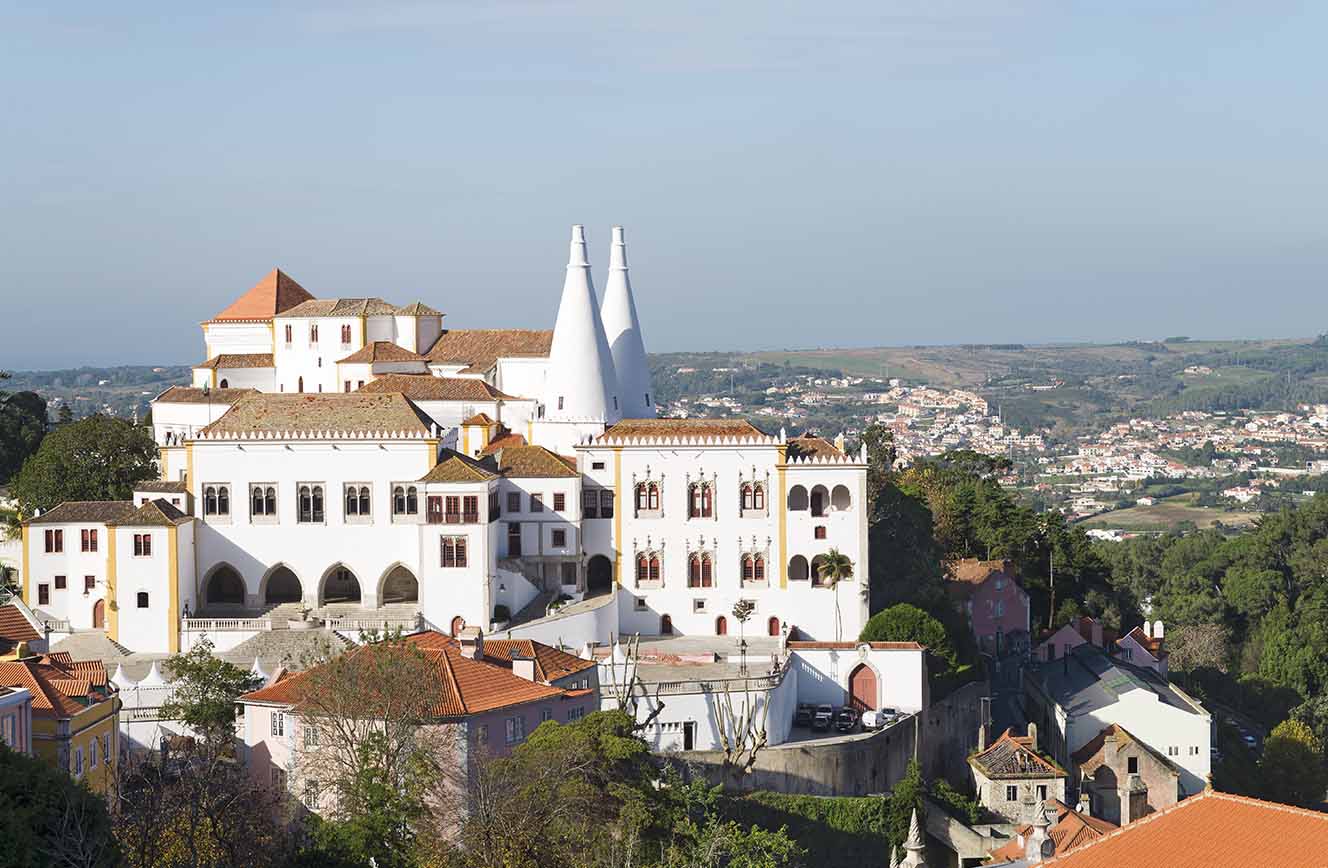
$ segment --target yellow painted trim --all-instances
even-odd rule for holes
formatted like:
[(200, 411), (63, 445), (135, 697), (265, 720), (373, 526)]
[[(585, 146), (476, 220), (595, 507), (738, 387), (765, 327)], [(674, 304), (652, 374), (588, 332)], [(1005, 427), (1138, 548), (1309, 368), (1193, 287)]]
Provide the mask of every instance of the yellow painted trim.
[(462, 444), (463, 446), (462, 453), (468, 457), (471, 457), (470, 445), (470, 426), (462, 426)]
[(427, 459), (426, 473), (432, 470), (437, 464), (439, 439), (429, 439), (425, 441), (428, 445), (429, 449)]
[(30, 606), (32, 605), (31, 578), (31, 573), (29, 549), (30, 543), (30, 528), (24, 524), (21, 529), (21, 543), (22, 547), (21, 558), (21, 563), (23, 578), (23, 601)]
[(113, 641), (118, 641), (118, 600), (116, 595), (117, 589), (117, 559), (116, 552), (117, 528), (113, 526), (106, 527), (108, 537), (106, 573), (107, 579), (107, 595), (106, 600), (108, 632), (109, 638)]
[(481, 427), (481, 438), (482, 442), (481, 449), (485, 448), (489, 445), (491, 437), (491, 429), (488, 425)]
[(169, 480), (168, 463), (169, 451), (166, 449), (159, 449), (159, 476), (162, 481)]
[(178, 526), (171, 526), (167, 528), (168, 534), (167, 539), (169, 562), (168, 573), (169, 601), (168, 624), (168, 652), (174, 655), (180, 651), (179, 586)]
[(360, 316), (361, 334), (361, 348), (367, 345), (367, 316)]
[(215, 390), (218, 388), (218, 379), (217, 368), (213, 367), (211, 370), (211, 388)]
[(787, 548), (787, 511), (786, 446), (779, 446), (777, 469), (778, 495), (777, 507), (778, 511), (778, 530), (780, 557), (779, 572), (781, 589), (786, 589), (788, 585), (788, 565), (790, 557)]
[(613, 549), (615, 554), (614, 565), (615, 584), (622, 585), (622, 554), (621, 550), (622, 530), (622, 515), (625, 502), (621, 496), (622, 472), (621, 447), (614, 447), (614, 530)]
[(277, 348), (276, 345), (276, 339), (275, 322), (273, 321), (268, 323), (268, 325), (271, 341), (272, 351), (274, 359), (274, 367), (276, 363), (275, 358)]
[(527, 419), (527, 444), (534, 444), (533, 429), (533, 420)]
[(187, 492), (192, 494), (193, 488), (193, 479), (194, 475), (193, 468), (193, 442), (189, 441), (185, 443), (186, 465), (186, 473), (185, 477)]

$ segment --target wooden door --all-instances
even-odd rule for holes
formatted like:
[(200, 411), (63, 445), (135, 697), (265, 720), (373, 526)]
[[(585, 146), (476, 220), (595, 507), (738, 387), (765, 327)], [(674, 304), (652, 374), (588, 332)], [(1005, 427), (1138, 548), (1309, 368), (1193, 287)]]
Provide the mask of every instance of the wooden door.
[(98, 600), (94, 606), (92, 618), (92, 625), (94, 629), (104, 629), (104, 625), (105, 615), (104, 616), (105, 607), (104, 600)]
[(877, 682), (875, 672), (865, 664), (861, 664), (850, 674), (849, 690), (853, 707), (859, 711), (873, 710), (876, 706), (877, 696)]

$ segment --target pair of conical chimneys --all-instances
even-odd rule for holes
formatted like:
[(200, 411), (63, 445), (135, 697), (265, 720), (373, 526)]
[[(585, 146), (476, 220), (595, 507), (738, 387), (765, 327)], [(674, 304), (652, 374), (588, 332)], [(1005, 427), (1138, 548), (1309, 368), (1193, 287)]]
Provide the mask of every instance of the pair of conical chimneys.
[(655, 405), (641, 329), (630, 287), (623, 227), (613, 227), (608, 280), (602, 305), (597, 310), (583, 225), (572, 226), (568, 265), (551, 347), (544, 394), (544, 419), (552, 421), (612, 423), (622, 418), (654, 417)]

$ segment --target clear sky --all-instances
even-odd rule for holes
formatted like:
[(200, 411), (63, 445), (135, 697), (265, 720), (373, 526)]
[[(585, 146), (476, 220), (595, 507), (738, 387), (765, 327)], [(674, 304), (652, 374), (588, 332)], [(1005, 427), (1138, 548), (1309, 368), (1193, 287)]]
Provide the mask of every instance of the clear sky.
[(626, 225), (638, 304), (651, 351), (1152, 337), (1313, 335), (1328, 328), (1328, 3), (1015, 0), (882, 0), (835, 3), (545, 0), (480, 2), (26, 3), (0, 0), (0, 368), (202, 361), (198, 325), (278, 265), (320, 297), (377, 295), (399, 304), (418, 298), (446, 312), (448, 326), (552, 327), (570, 223), (586, 223), (601, 289), (611, 224)]

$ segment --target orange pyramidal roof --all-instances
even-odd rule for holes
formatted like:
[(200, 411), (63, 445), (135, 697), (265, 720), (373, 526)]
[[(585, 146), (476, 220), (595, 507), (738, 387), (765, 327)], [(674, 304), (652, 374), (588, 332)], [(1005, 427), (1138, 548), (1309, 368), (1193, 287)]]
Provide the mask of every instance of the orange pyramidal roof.
[(314, 297), (293, 279), (279, 269), (273, 269), (241, 297), (212, 319), (213, 322), (226, 321), (269, 320), (280, 313)]

